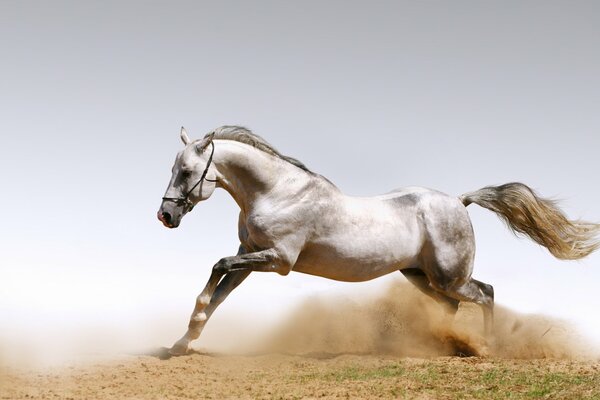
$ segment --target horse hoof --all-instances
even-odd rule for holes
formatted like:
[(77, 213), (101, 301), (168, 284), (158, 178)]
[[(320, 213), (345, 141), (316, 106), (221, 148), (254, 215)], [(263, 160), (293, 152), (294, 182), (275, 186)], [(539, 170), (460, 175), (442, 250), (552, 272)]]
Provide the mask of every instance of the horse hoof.
[(187, 342), (186, 343), (176, 342), (169, 350), (169, 354), (172, 356), (182, 356), (188, 354), (189, 348), (189, 346)]

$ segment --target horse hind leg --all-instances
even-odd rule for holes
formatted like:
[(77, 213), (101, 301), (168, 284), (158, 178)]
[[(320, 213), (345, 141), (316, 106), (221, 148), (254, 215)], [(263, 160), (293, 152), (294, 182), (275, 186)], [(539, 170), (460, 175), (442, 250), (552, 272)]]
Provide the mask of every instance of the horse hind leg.
[(441, 305), (444, 307), (448, 317), (448, 324), (450, 326), (458, 310), (459, 305), (459, 301), (433, 289), (427, 276), (420, 268), (416, 267), (410, 268), (399, 270), (405, 277), (405, 278), (423, 293), (437, 301)]
[(490, 336), (493, 330), (494, 316), (494, 290), (493, 286), (471, 278), (471, 281), (477, 285), (481, 293), (485, 298), (484, 303), (482, 303), (484, 314), (485, 329), (486, 335)]
[(471, 278), (467, 281), (458, 285), (453, 285), (443, 288), (443, 292), (445, 295), (460, 301), (466, 301), (478, 304), (482, 307), (484, 318), (484, 330), (486, 338), (492, 335), (493, 327), (494, 292), (493, 286)]
[[(432, 251), (429, 257), (425, 257), (425, 272), (428, 276), (431, 286), (437, 291), (448, 297), (460, 302), (464, 301), (477, 304), (482, 307), (484, 320), (484, 332), (486, 337), (491, 337), (493, 328), (494, 291), (492, 286), (472, 278), (473, 254), (471, 251), (447, 246), (439, 246), (436, 251)], [(444, 257), (440, 256), (436, 253), (444, 254)]]
[(435, 300), (446, 309), (446, 316), (443, 322), (443, 329), (434, 332), (444, 344), (451, 346), (453, 354), (460, 356), (471, 355), (481, 355), (486, 354), (486, 343), (482, 346), (478, 345), (467, 337), (457, 334), (452, 327), (459, 305), (459, 300), (448, 296), (433, 288), (426, 274), (420, 268), (409, 268), (401, 271), (405, 277), (421, 291)]
[(420, 263), (423, 270), (428, 277), (431, 285), (435, 290), (458, 301), (464, 301), (476, 303), (482, 307), (484, 316), (484, 330), (487, 337), (491, 334), (493, 326), (494, 293), (491, 285), (472, 279), (473, 265), (475, 253), (475, 240), (471, 224), (466, 209), (462, 206), (453, 202), (447, 204), (437, 212), (431, 212), (425, 216), (426, 229), (429, 237), (422, 250)]
[[(481, 339), (466, 332), (462, 334), (455, 332), (451, 336), (450, 341), (454, 346), (458, 354), (467, 354), (485, 356), (489, 354), (490, 339), (493, 343), (493, 335), (492, 337), (493, 326), (494, 291), (492, 286), (471, 278), (469, 273), (466, 277), (461, 279), (456, 276), (449, 280), (444, 279), (438, 276), (439, 280), (431, 281), (434, 289), (457, 301), (463, 301), (475, 303), (482, 307), (484, 320), (484, 335)], [(461, 271), (466, 272), (467, 268)]]
[[(471, 277), (474, 255), (472, 251), (448, 246), (440, 247), (431, 252), (425, 259), (424, 266), (424, 271), (428, 276), (431, 286), (437, 291), (448, 297), (460, 302), (464, 301), (477, 304), (482, 307), (484, 319), (484, 332), (486, 337), (491, 337), (493, 327), (494, 291), (492, 286), (483, 282), (476, 280)], [(442, 256), (435, 253), (440, 253)]]

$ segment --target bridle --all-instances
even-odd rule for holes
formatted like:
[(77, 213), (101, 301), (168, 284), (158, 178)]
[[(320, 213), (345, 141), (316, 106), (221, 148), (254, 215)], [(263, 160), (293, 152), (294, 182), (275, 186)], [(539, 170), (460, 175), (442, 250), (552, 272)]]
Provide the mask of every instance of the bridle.
[(218, 181), (206, 178), (207, 173), (210, 166), (212, 162), (214, 151), (214, 144), (211, 140), (210, 144), (211, 146), (211, 152), (208, 161), (204, 170), (200, 178), (184, 196), (176, 198), (172, 197), (163, 197), (162, 200), (172, 201), (179, 205), (182, 205), (187, 208), (187, 213), (193, 210), (194, 205), (189, 198), (189, 196), (192, 192), (197, 187), (204, 181), (212, 182), (216, 182)]

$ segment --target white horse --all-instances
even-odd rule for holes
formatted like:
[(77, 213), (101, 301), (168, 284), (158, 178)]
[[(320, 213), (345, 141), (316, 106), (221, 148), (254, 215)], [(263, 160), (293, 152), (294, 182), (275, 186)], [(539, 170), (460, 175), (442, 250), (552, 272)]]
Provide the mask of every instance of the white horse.
[(191, 141), (183, 128), (180, 135), (185, 147), (176, 157), (171, 179), (157, 216), (167, 228), (176, 228), (183, 218), (198, 202), (208, 199), (217, 187), (225, 189), (240, 207), (239, 224), (239, 250), (237, 255), (223, 258), (214, 265), (208, 282), (196, 301), (187, 332), (169, 351), (174, 355), (186, 354), (216, 308), (252, 271), (273, 272), (285, 275), (293, 271), (349, 282), (367, 281), (398, 270), (421, 290), (448, 307), (449, 313), (455, 313), (460, 301), (475, 302), (483, 307), (486, 334), (492, 330), (494, 296), (492, 286), (471, 278), (476, 244), (466, 205), (474, 203), (498, 213), (513, 231), (527, 235), (560, 259), (580, 259), (600, 247), (596, 236), (600, 229), (599, 224), (568, 220), (552, 201), (540, 198), (528, 187), (518, 182), (486, 188), (456, 197), (433, 190), (415, 187), (401, 189), (376, 197), (352, 197), (345, 195), (327, 179), (311, 171), (299, 161), (282, 155), (263, 139), (243, 127), (223, 126), (209, 133), (201, 140)]

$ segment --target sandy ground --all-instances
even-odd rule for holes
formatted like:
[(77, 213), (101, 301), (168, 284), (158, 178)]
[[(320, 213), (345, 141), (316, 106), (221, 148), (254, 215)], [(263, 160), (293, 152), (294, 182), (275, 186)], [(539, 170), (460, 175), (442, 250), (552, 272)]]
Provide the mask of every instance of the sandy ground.
[[(188, 356), (169, 358), (165, 348), (138, 354), (75, 362), (57, 367), (33, 368), (0, 367), (0, 399), (111, 399), (342, 398), (494, 399), (515, 398), (600, 399), (600, 356), (566, 322), (535, 315), (522, 315), (497, 306), (493, 341), (482, 338), (482, 316), (478, 307), (462, 306), (454, 322), (450, 325), (439, 306), (410, 287), (396, 285), (383, 294), (371, 298), (331, 297), (309, 299), (290, 315), (289, 319), (259, 343), (247, 343), (247, 349), (218, 354), (198, 350)], [(240, 331), (236, 342), (244, 343), (244, 332)]]
[(298, 398), (417, 398), (422, 399), (489, 398), (527, 398), (600, 399), (600, 362), (583, 362), (564, 360), (513, 360), (449, 357), (422, 359), (367, 355), (303, 355), (221, 356), (194, 354), (189, 356), (163, 360), (153, 355), (128, 357), (115, 361), (80, 367), (65, 367), (60, 370), (12, 373), (3, 377), (0, 399), (208, 399), (241, 398), (287, 399)]

